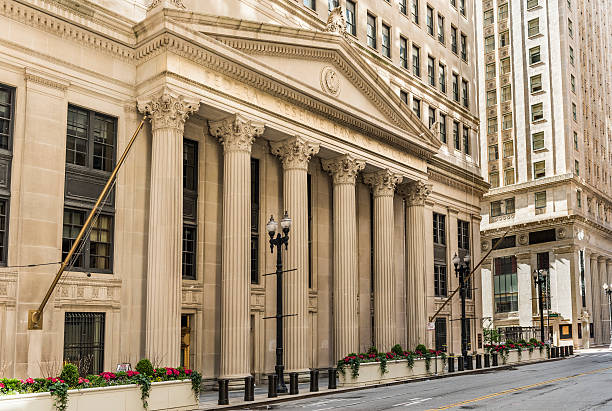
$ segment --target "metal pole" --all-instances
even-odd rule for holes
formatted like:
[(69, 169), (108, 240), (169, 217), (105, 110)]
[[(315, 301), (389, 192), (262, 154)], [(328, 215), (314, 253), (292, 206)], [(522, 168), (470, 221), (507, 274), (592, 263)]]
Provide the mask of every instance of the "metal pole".
[(464, 279), (465, 267), (462, 265), (460, 265), (458, 270), (459, 270), (460, 291), (461, 305), (461, 344), (462, 355), (465, 359), (467, 355), (466, 315), (466, 287)]
[(112, 183), (125, 160), (137, 136), (141, 130), (148, 115), (145, 115), (141, 121), (108, 179), (103, 189), (97, 199), (85, 222), (67, 255), (61, 265), (52, 283), (37, 310), (29, 310), (28, 327), (29, 330), (42, 330), (42, 313), (46, 305), (61, 277), (76, 250), (79, 245), (97, 210), (102, 201), (110, 189)]
[(607, 292), (609, 305), (610, 319), (610, 344), (609, 348), (612, 349), (612, 290), (608, 289)]
[(283, 239), (280, 233), (278, 233), (274, 241), (277, 251), (276, 278), (277, 278), (277, 297), (276, 295), (277, 311), (276, 338), (277, 339), (276, 356), (276, 363), (275, 370), (278, 378), (277, 381), (277, 393), (287, 393), (287, 388), (284, 382), (283, 348), (283, 319), (282, 278), (282, 251)]
[(544, 339), (544, 325), (543, 320), (544, 322), (543, 305), (543, 298), (542, 287), (544, 280), (543, 275), (542, 277), (541, 273), (539, 269), (537, 272), (537, 278), (536, 282), (538, 287), (538, 303), (540, 314), (540, 334), (541, 340), (543, 343)]

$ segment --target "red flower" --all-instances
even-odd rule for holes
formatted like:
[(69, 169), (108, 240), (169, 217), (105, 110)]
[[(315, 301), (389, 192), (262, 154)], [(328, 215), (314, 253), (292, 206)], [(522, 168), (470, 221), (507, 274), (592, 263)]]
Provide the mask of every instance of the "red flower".
[(185, 369), (185, 373), (186, 375), (190, 375), (192, 372), (192, 370), (190, 369)]
[(64, 383), (65, 383), (65, 381), (60, 379), (59, 382)]
[(25, 380), (25, 383), (29, 384), (33, 384), (34, 382), (35, 381), (31, 378), (29, 378)]
[(141, 374), (137, 371), (128, 370), (127, 372), (127, 376), (130, 377), (132, 377), (136, 375), (137, 375)]
[(0, 388), (5, 388), (5, 385), (2, 383), (0, 383)]
[(178, 376), (180, 374), (178, 370), (176, 369), (174, 369), (172, 370), (175, 376)]

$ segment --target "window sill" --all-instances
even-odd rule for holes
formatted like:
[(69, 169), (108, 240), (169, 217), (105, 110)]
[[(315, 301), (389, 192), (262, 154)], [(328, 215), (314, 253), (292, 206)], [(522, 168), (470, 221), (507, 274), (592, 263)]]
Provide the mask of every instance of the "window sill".
[[(538, 149), (533, 148), (532, 151), (535, 153), (545, 152), (549, 150), (548, 149), (547, 147), (544, 147), (540, 148), (536, 148)], [(545, 177), (540, 177), (543, 178)]]
[(536, 68), (534, 67), (544, 66), (545, 63), (541, 60), (539, 61), (534, 63), (530, 63), (529, 66), (529, 67)]
[(528, 38), (530, 40), (536, 39), (542, 37), (544, 37), (544, 34), (539, 32), (537, 33), (532, 35), (528, 35), (527, 39)]
[(533, 91), (530, 93), (532, 96), (536, 96), (545, 94), (546, 92), (546, 91), (542, 89), (543, 90)]
[(528, 11), (532, 11), (540, 9), (542, 9), (542, 6), (538, 4), (539, 5), (533, 6), (532, 7), (525, 9)]
[(536, 120), (532, 120), (532, 124), (541, 124), (546, 122), (546, 119), (540, 119)]

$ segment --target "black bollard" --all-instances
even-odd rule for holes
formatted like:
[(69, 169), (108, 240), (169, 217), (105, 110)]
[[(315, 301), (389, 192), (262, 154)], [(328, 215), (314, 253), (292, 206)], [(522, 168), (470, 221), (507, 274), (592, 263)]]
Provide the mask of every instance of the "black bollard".
[(450, 373), (455, 372), (455, 358), (451, 356), (450, 355), (447, 359), (448, 363), (448, 372)]
[(328, 389), (335, 389), (337, 388), (336, 381), (336, 369), (332, 368), (331, 367), (328, 371)]
[(458, 357), (458, 365), (457, 370), (460, 371), (464, 371), (464, 358), (465, 357), (462, 356)]
[(312, 369), (310, 372), (310, 392), (318, 392), (319, 390), (318, 385), (319, 371), (316, 369)]
[(275, 374), (271, 374), (273, 375), (268, 375), (268, 398), (273, 398), (277, 397), (277, 386), (278, 376)]
[(296, 372), (292, 372), (291, 374), (290, 372), (290, 390), (289, 394), (292, 395), (296, 395), (299, 393), (298, 380), (298, 375)]
[(218, 382), (219, 388), (219, 392), (218, 405), (227, 405), (229, 404), (228, 391), (228, 380), (226, 379), (219, 379)]
[(481, 354), (477, 354), (476, 357), (476, 369), (481, 369), (482, 367), (482, 356)]
[(556, 346), (555, 348), (554, 346), (550, 348), (550, 358), (556, 358)]
[(252, 376), (248, 376), (244, 378), (245, 384), (244, 401), (254, 401), (254, 377)]
[(485, 368), (489, 368), (490, 366), (490, 354), (484, 354), (484, 366)]
[(492, 361), (492, 366), (498, 366), (498, 355), (499, 354), (495, 353), (491, 355)]
[(471, 355), (467, 355), (465, 358), (464, 364), (464, 368), (467, 370), (473, 370), (473, 358)]
[(562, 346), (561, 349), (561, 357), (566, 357), (567, 346)]
[(574, 349), (572, 344), (570, 347), (569, 345), (569, 355), (573, 355), (573, 351)]

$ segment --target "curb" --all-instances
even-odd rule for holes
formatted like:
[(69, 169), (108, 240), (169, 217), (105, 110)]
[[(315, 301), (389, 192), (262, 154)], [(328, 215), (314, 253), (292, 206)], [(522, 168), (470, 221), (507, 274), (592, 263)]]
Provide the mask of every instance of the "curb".
[(554, 358), (538, 361), (513, 364), (501, 365), (494, 367), (484, 368), (422, 377), (411, 379), (395, 381), (385, 383), (343, 388), (314, 392), (307, 392), (291, 396), (287, 395), (275, 398), (268, 398), (246, 402), (240, 399), (240, 403), (220, 406), (198, 408), (198, 410), (214, 410), (225, 409), (223, 410), (254, 408), (264, 405), (275, 404), (323, 396), (357, 391), (372, 388), (400, 385), (437, 379), (450, 378), (457, 376), (472, 375), (487, 373), (493, 371), (509, 369), (522, 366), (547, 362), (553, 362), (576, 357), (576, 353), (574, 355), (566, 357)]

